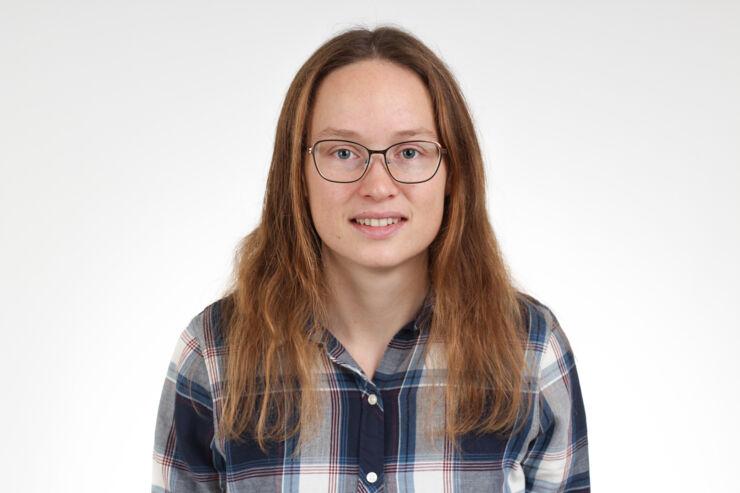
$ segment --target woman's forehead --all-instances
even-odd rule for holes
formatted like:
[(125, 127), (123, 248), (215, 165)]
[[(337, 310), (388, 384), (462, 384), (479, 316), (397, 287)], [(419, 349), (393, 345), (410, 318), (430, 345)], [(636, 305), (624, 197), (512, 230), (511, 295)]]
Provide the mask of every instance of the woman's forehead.
[(358, 137), (375, 138), (436, 137), (434, 113), (429, 92), (420, 77), (412, 71), (394, 63), (382, 60), (366, 60), (342, 67), (328, 74), (318, 87), (309, 123), (309, 133), (313, 140), (321, 138), (347, 138), (351, 140)]

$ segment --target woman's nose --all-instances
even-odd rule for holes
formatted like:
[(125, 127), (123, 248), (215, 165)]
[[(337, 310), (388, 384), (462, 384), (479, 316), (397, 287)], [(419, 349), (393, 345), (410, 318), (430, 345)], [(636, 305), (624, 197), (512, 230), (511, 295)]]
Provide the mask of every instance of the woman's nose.
[(378, 200), (389, 197), (395, 196), (398, 192), (397, 182), (391, 177), (384, 161), (385, 157), (381, 154), (372, 154), (370, 158), (367, 171), (361, 180), (360, 193)]

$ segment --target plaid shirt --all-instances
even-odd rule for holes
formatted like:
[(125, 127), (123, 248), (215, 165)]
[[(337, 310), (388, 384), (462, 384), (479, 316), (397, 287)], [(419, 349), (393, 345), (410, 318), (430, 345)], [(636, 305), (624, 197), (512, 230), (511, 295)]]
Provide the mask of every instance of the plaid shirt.
[[(204, 309), (182, 333), (170, 364), (161, 399), (155, 434), (152, 492), (425, 492), (590, 492), (585, 414), (574, 359), (568, 342), (551, 311), (533, 299), (527, 299), (528, 331), (527, 357), (535, 379), (536, 396), (523, 428), (507, 437), (491, 434), (463, 436), (457, 449), (443, 436), (427, 432), (429, 419), (440, 425), (444, 419), (444, 405), (433, 407), (423, 397), (434, 381), (438, 387), (446, 369), (431, 364), (440, 358), (421, 358), (429, 339), (417, 325), (419, 318), (400, 329), (388, 346), (372, 380), (368, 380), (361, 369), (336, 339), (329, 337), (318, 381), (323, 413), (310, 440), (298, 454), (294, 454), (295, 438), (274, 445), (265, 453), (252, 441), (235, 442), (219, 440), (214, 434), (221, 411), (224, 349), (218, 326), (218, 302)], [(430, 347), (430, 354), (440, 349)]]

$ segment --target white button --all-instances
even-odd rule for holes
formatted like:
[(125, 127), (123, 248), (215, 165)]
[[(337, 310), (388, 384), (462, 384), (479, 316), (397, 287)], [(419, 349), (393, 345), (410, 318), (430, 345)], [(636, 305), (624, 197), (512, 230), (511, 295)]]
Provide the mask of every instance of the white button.
[(367, 481), (372, 484), (376, 482), (378, 478), (377, 474), (374, 472), (369, 472), (366, 476)]
[(374, 394), (370, 394), (368, 397), (368, 403), (371, 405), (376, 405), (378, 400), (376, 395)]

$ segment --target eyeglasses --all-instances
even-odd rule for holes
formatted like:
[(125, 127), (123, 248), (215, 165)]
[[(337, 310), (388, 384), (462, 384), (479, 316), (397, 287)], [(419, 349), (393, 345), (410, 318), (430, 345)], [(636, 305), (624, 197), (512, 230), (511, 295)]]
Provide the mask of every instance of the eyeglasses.
[(436, 142), (424, 141), (408, 141), (397, 143), (383, 150), (372, 150), (358, 143), (344, 140), (318, 140), (313, 146), (305, 148), (313, 157), (315, 166), (319, 174), (328, 181), (339, 183), (350, 183), (360, 180), (364, 175), (369, 167), (370, 161), (373, 154), (382, 154), (384, 163), (391, 177), (397, 182), (409, 184), (423, 183), (433, 178), (439, 168), (442, 156), (448, 152)]

